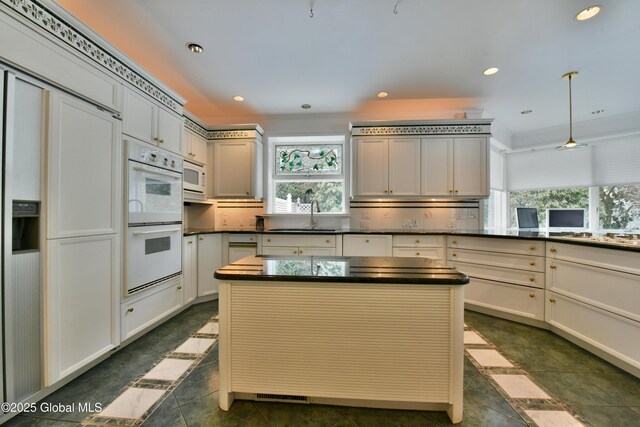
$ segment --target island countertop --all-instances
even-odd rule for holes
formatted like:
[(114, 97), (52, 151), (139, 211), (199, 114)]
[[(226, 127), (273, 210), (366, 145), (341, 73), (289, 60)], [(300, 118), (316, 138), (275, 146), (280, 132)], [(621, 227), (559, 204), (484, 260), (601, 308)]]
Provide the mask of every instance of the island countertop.
[(463, 285), (469, 283), (469, 278), (455, 269), (434, 260), (426, 258), (330, 256), (259, 256), (244, 258), (217, 270), (213, 277), (222, 280), (240, 280), (274, 282), (316, 282), (408, 284), (431, 285)]

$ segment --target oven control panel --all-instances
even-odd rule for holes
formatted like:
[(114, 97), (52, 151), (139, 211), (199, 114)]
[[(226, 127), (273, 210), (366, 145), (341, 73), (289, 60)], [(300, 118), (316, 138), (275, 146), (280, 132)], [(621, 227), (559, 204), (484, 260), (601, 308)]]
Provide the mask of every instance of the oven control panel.
[(128, 159), (142, 163), (182, 173), (183, 168), (182, 159), (176, 155), (150, 145), (127, 140), (127, 145)]

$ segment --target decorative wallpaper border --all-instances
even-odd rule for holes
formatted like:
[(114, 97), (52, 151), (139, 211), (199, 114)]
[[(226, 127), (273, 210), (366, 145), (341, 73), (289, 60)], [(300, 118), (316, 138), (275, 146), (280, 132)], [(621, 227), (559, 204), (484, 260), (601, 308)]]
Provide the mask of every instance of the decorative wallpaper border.
[(390, 135), (449, 135), (454, 134), (487, 135), (491, 133), (490, 128), (490, 124), (484, 125), (476, 125), (472, 124), (466, 125), (436, 125), (404, 126), (392, 126), (370, 127), (353, 127), (352, 132), (352, 136), (367, 136)]
[(164, 91), (97, 44), (36, 0), (0, 0), (0, 2), (48, 33), (72, 48), (86, 58), (98, 64), (174, 111), (181, 113), (180, 104)]
[(184, 123), (185, 127), (208, 140), (223, 139), (257, 139), (261, 141), (262, 135), (258, 129), (240, 129), (218, 130), (208, 130), (186, 116), (184, 116)]
[(186, 128), (190, 130), (203, 137), (208, 139), (208, 131), (197, 123), (185, 116), (184, 117), (184, 124)]

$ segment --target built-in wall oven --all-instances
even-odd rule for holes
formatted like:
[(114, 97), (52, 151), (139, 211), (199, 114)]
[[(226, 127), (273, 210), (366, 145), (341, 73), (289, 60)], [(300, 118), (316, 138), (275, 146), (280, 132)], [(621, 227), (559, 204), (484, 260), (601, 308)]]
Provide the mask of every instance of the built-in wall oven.
[(182, 198), (182, 158), (147, 144), (126, 140), (127, 154), (127, 201), (126, 288), (129, 294), (163, 282), (181, 274)]

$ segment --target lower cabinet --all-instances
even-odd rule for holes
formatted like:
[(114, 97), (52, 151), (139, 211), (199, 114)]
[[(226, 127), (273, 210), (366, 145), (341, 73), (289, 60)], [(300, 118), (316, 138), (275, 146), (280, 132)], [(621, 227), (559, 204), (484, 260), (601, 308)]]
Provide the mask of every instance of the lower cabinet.
[(183, 237), (182, 260), (183, 281), (184, 287), (184, 302), (185, 304), (189, 303), (196, 298), (198, 291), (198, 253), (197, 236), (193, 235), (191, 236)]
[(138, 296), (132, 297), (121, 304), (121, 333), (123, 341), (135, 335), (179, 309), (183, 306), (184, 292), (182, 277), (178, 277), (168, 282), (143, 292)]
[(393, 247), (392, 254), (395, 257), (424, 257), (433, 259), (441, 262), (445, 259), (444, 254), (444, 239), (442, 236), (408, 235), (393, 235), (392, 242)]
[(279, 255), (314, 256), (332, 256), (336, 255), (336, 237), (333, 235), (275, 235), (263, 235), (261, 249), (263, 255)]
[(203, 234), (198, 236), (197, 247), (197, 297), (212, 295), (217, 295), (218, 291), (218, 280), (214, 278), (214, 272), (223, 266), (222, 255), (222, 234)]
[[(485, 280), (477, 278), (471, 278), (470, 283), (465, 286), (465, 302), (478, 306), (519, 316), (540, 320), (544, 320), (544, 290), (542, 289), (515, 285), (507, 283)], [(466, 272), (464, 266), (459, 266), (460, 271)]]
[(45, 356), (45, 386), (50, 385), (64, 378), (113, 349), (121, 342), (118, 333), (118, 308), (119, 298), (122, 291), (120, 263), (120, 239), (118, 234), (47, 240), (47, 263), (45, 293)]
[(343, 256), (392, 256), (392, 235), (361, 234), (345, 234), (343, 237)]

